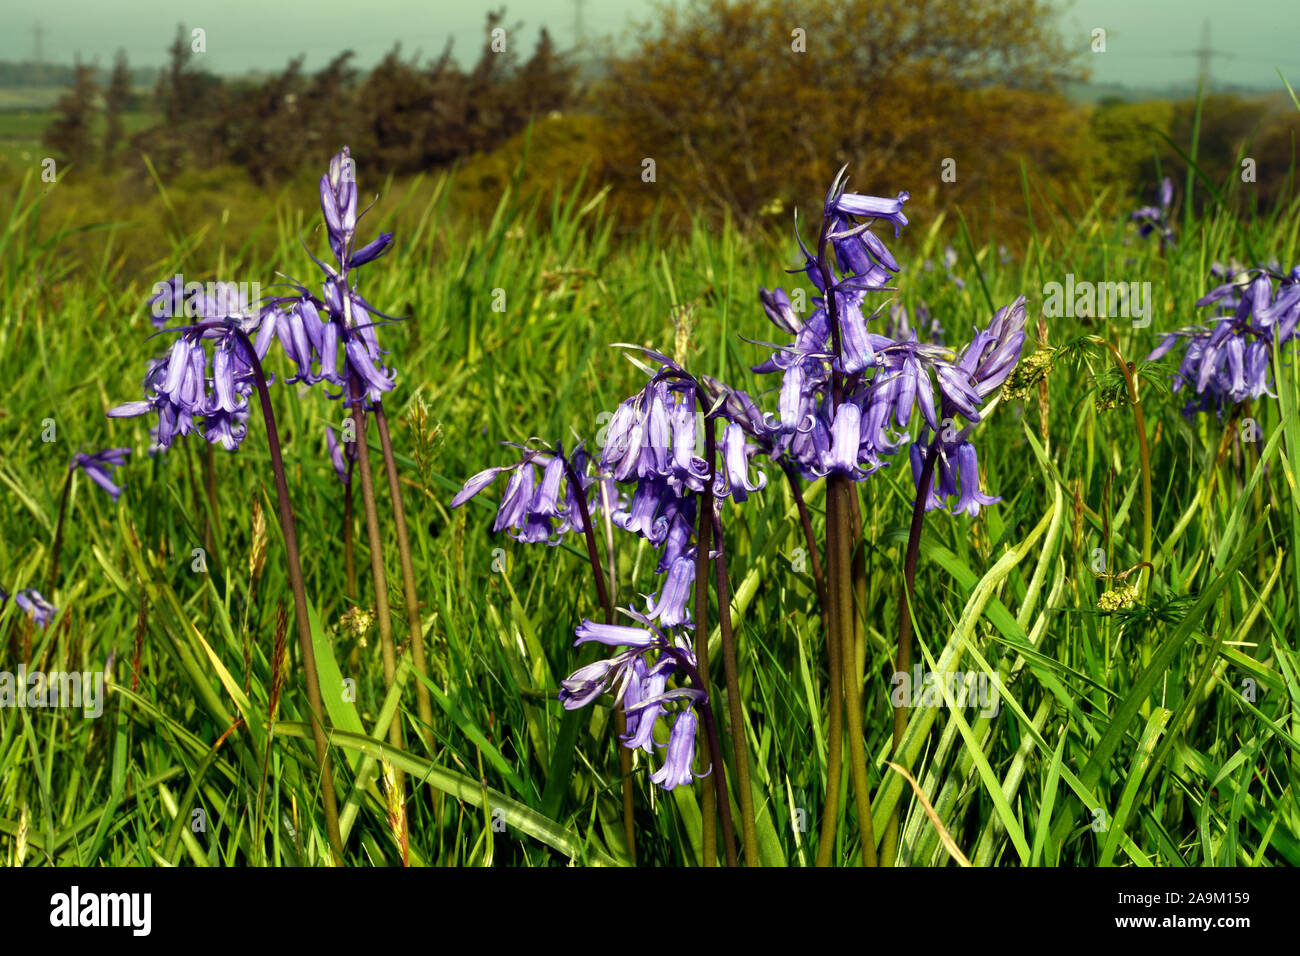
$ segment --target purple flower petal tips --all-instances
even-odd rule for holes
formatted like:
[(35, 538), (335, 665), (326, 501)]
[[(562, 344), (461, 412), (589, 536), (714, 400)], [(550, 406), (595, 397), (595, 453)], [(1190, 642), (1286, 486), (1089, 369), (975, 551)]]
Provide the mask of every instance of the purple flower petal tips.
[(651, 776), (651, 780), (665, 790), (670, 790), (679, 785), (690, 784), (693, 779), (692, 764), (694, 760), (694, 747), (697, 728), (697, 719), (693, 710), (689, 708), (680, 712), (674, 722), (667, 747), (666, 759), (662, 767)]
[(719, 483), (714, 492), (720, 496), (729, 496), (738, 503), (746, 500), (749, 493), (757, 492), (766, 486), (766, 476), (761, 472), (756, 472), (756, 479), (753, 483), (748, 478), (749, 462), (744, 430), (739, 424), (729, 423), (724, 431), (722, 452), (725, 468), (720, 470), (718, 475)]

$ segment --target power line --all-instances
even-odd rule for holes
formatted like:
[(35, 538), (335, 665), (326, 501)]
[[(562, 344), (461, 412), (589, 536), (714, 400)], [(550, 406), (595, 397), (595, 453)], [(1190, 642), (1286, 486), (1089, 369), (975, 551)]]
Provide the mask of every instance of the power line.
[(584, 14), (585, 0), (574, 0), (574, 44), (575, 52), (580, 52), (585, 44), (585, 31)]

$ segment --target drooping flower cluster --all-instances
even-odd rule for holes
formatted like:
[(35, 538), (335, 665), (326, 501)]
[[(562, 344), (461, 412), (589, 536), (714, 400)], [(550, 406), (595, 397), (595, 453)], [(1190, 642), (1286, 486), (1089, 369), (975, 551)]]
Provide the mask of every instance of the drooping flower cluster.
[[(320, 297), (295, 282), (293, 294), (266, 297), (252, 302), (245, 286), (226, 282), (193, 289), (178, 276), (164, 283), (149, 301), (152, 320), (164, 333), (178, 336), (167, 354), (151, 361), (144, 377), (144, 399), (121, 404), (107, 414), (119, 418), (156, 414), (153, 453), (169, 448), (175, 438), (198, 431), (210, 442), (234, 451), (245, 437), (255, 383), (254, 363), (263, 364), (276, 341), (295, 370), (286, 383), (331, 383), (346, 392), (353, 388), (372, 403), (394, 387), (395, 374), (383, 366), (375, 330), (376, 318), (392, 319), (369, 304), (351, 283), (351, 271), (384, 255), (394, 238), (390, 231), (356, 248), (358, 213), (354, 162), (346, 145), (331, 161), (320, 182), (320, 199), (334, 264), (314, 260), (325, 274)], [(183, 316), (186, 323), (167, 327), (168, 318)], [(244, 344), (244, 336), (254, 343), (251, 352)]]
[[(644, 627), (594, 623), (586, 619), (577, 627), (575, 646), (591, 641), (621, 649), (611, 657), (582, 667), (562, 682), (559, 698), (566, 709), (582, 708), (607, 692), (624, 708), (628, 730), (622, 741), (626, 747), (652, 753), (656, 743), (653, 731), (658, 718), (673, 715), (664, 764), (650, 778), (666, 790), (692, 782), (698, 720), (694, 706), (708, 698), (701, 686), (693, 650), (680, 629), (654, 627), (649, 616), (632, 614)], [(679, 685), (669, 689), (669, 681), (677, 681)]]
[(320, 203), (333, 259), (328, 263), (312, 257), (323, 274), (319, 297), (303, 284), (293, 283), (294, 294), (269, 298), (263, 311), (263, 321), (273, 320), (276, 338), (296, 370), (287, 382), (313, 385), (324, 381), (339, 387), (350, 402), (353, 388), (367, 401), (378, 401), (395, 386), (395, 373), (384, 366), (376, 332), (378, 320), (396, 320), (375, 308), (358, 292), (352, 280), (352, 271), (381, 257), (391, 248), (393, 234), (387, 231), (356, 249), (356, 228), (364, 212), (358, 214), (355, 163), (346, 145), (331, 161), (320, 181)]
[(1168, 177), (1163, 177), (1157, 192), (1158, 205), (1150, 205), (1138, 208), (1130, 216), (1130, 220), (1138, 223), (1139, 234), (1145, 239), (1153, 233), (1159, 233), (1162, 252), (1173, 244), (1175, 237), (1173, 229), (1168, 219), (1168, 213), (1173, 201), (1173, 181)]
[[(170, 329), (178, 335), (167, 356), (151, 360), (144, 378), (145, 398), (116, 406), (107, 413), (110, 418), (130, 418), (152, 413), (157, 415), (152, 453), (169, 449), (174, 439), (195, 432), (233, 452), (248, 432), (249, 399), (255, 387), (255, 377), (250, 357), (237, 331), (244, 323), (230, 316), (223, 320)], [(274, 322), (261, 321), (254, 349), (258, 362), (265, 359)], [(249, 324), (256, 329), (259, 319)]]
[[(650, 778), (666, 789), (691, 781), (698, 707), (709, 699), (700, 684), (688, 635), (694, 630), (689, 605), (695, 578), (695, 538), (700, 496), (708, 487), (717, 498), (740, 502), (764, 486), (764, 476), (752, 477), (744, 430), (730, 422), (724, 430), (720, 459), (713, 473), (697, 447), (699, 413), (709, 411), (706, 389), (666, 355), (643, 349), (643, 354), (660, 366), (642, 389), (619, 405), (603, 431), (600, 456), (593, 460), (581, 446), (566, 457), (562, 448), (541, 450), (515, 445), (524, 452), (516, 464), (485, 469), (469, 479), (451, 503), (456, 508), (489, 486), (499, 475), (510, 474), (493, 526), (523, 542), (557, 544), (566, 532), (586, 532), (583, 515), (604, 514), (611, 525), (643, 538), (659, 551), (657, 592), (645, 596), (645, 610), (621, 609), (643, 627), (582, 623), (577, 630), (578, 644), (591, 640), (626, 648), (608, 660), (586, 665), (562, 683), (560, 698), (568, 709), (584, 706), (608, 691), (625, 709), (628, 729), (623, 746), (653, 754), (658, 719), (672, 719), (664, 764)], [(673, 678), (686, 682), (675, 689), (665, 689)], [(670, 703), (687, 703), (674, 717)]]
[(1184, 406), (1184, 415), (1190, 417), (1200, 411), (1214, 410), (1220, 417), (1230, 405), (1271, 393), (1269, 371), (1272, 344), (1283, 345), (1295, 337), (1300, 316), (1300, 265), (1284, 275), (1266, 266), (1227, 277), (1221, 268), (1216, 278), (1229, 278), (1198, 300), (1197, 307), (1212, 307), (1221, 313), (1208, 321), (1212, 324), (1169, 332), (1146, 359), (1154, 361), (1171, 352), (1180, 341), (1186, 342), (1183, 356), (1171, 388), (1176, 392), (1188, 387), (1193, 393)]
[(584, 532), (583, 507), (592, 508), (592, 488), (596, 481), (587, 474), (589, 457), (581, 443), (567, 457), (561, 444), (552, 450), (543, 451), (511, 443), (503, 443), (523, 451), (522, 457), (512, 465), (487, 468), (471, 477), (452, 500), (451, 508), (459, 507), (489, 486), (502, 474), (510, 475), (492, 530), (497, 533), (505, 529), (516, 541), (558, 545), (567, 531)]
[[(572, 486), (579, 482), (591, 514), (603, 509), (609, 522), (658, 548), (659, 589), (646, 597), (646, 610), (622, 609), (641, 627), (583, 622), (577, 629), (578, 644), (593, 640), (621, 649), (610, 658), (584, 666), (562, 683), (560, 698), (567, 709), (584, 706), (607, 692), (625, 708), (629, 724), (624, 746), (652, 751), (654, 726), (669, 701), (686, 700), (668, 735), (666, 761), (651, 779), (668, 789), (690, 781), (698, 713), (710, 715), (708, 690), (700, 684), (688, 635), (696, 627), (690, 613), (701, 518), (710, 519), (716, 531), (722, 501), (742, 503), (768, 481), (754, 459), (761, 456), (810, 481), (836, 474), (862, 481), (901, 449), (918, 406), (926, 430), (936, 435), (912, 443), (912, 458), (936, 449), (929, 507), (955, 496), (955, 511), (971, 513), (997, 500), (981, 493), (974, 445), (953, 426), (955, 415), (978, 423), (984, 399), (998, 389), (1017, 362), (1024, 339), (1024, 298), (999, 311), (959, 354), (941, 344), (942, 326), (924, 312), (930, 342), (920, 342), (905, 313), (896, 309), (889, 335), (873, 332), (868, 323), (885, 309), (870, 304), (869, 295), (886, 291), (901, 267), (872, 227), (881, 221), (901, 230), (908, 193), (885, 199), (846, 192), (842, 171), (827, 195), (815, 254), (799, 239), (804, 273), (816, 291), (810, 316), (802, 317), (803, 292), (760, 289), (760, 303), (771, 322), (794, 341), (778, 346), (754, 372), (781, 375), (777, 413), (764, 412), (749, 394), (706, 376), (694, 377), (664, 354), (641, 348), (648, 377), (645, 386), (618, 406), (606, 428), (598, 461), (557, 465), (563, 453), (527, 450), (518, 464), (487, 469), (470, 478), (451, 504), (462, 505), (504, 472), (512, 474), (493, 526), (522, 540), (554, 542), (565, 530), (584, 530), (574, 516)], [(716, 450), (708, 437), (702, 457), (698, 421), (702, 414), (710, 430), (718, 418), (724, 425)], [(699, 514), (707, 491), (714, 502), (714, 515)], [(665, 689), (673, 676), (686, 681), (674, 690)]]
[[(927, 442), (927, 429), (923, 427), (921, 439), (909, 447), (914, 482), (920, 485), (926, 454), (934, 454), (933, 477), (925, 505), (926, 511), (941, 508), (946, 499), (957, 498), (952, 512), (977, 516), (980, 507), (995, 503), (1002, 499), (984, 494), (980, 489), (976, 448), (966, 437), (966, 430), (957, 431), (954, 419), (959, 414), (973, 424), (981, 419), (980, 407), (986, 398), (1000, 388), (1017, 364), (1025, 338), (1024, 328), (1025, 320), (1024, 298), (1020, 297), (1013, 304), (998, 311), (986, 329), (978, 330), (953, 370), (940, 366), (942, 428)], [(948, 388), (941, 386), (947, 378)]]
[[(1017, 362), (1024, 339), (1023, 297), (1000, 311), (959, 355), (939, 343), (943, 330), (933, 321), (930, 342), (921, 342), (902, 309), (895, 310), (887, 335), (869, 331), (868, 322), (883, 310), (867, 311), (866, 294), (886, 291), (899, 265), (870, 228), (878, 218), (894, 225), (896, 233), (907, 221), (901, 210), (906, 193), (891, 201), (847, 193), (842, 172), (825, 198), (823, 230), (835, 257), (813, 256), (802, 243), (806, 273), (822, 296), (806, 323), (799, 318), (785, 290), (760, 291), (760, 300), (771, 322), (796, 338), (753, 371), (782, 374), (779, 421), (770, 429), (764, 418), (753, 434), (768, 444), (773, 458), (792, 466), (809, 481), (835, 472), (860, 481), (885, 464), (899, 450), (917, 409), (922, 417), (922, 437), (911, 446), (911, 458), (928, 451), (934, 432), (938, 458), (928, 508), (940, 507), (944, 498), (957, 497), (955, 510), (975, 514), (980, 506), (995, 501), (979, 489), (973, 446), (955, 426), (955, 415), (977, 423), (982, 400), (997, 389)], [(841, 376), (838, 403), (834, 388), (837, 373)]]

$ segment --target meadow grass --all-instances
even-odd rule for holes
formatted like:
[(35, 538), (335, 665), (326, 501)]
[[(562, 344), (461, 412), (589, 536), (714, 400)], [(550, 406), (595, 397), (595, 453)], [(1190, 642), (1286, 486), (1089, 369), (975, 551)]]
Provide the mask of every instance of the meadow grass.
[[(1185, 419), (1161, 369), (1136, 367), (1150, 445), (1153, 544), (1148, 585), (1136, 606), (1106, 613), (1098, 601), (1143, 559), (1141, 474), (1132, 408), (1098, 409), (1097, 388), (1116, 395), (1113, 355), (1081, 344), (1056, 362), (1043, 400), (1001, 401), (978, 429), (986, 488), (1004, 499), (972, 519), (927, 515), (916, 582), (914, 656), (926, 669), (998, 675), (1000, 709), (916, 706), (897, 758), (916, 784), (891, 768), (890, 659), (914, 489), (905, 457), (859, 486), (865, 543), (866, 737), (875, 834), (900, 809), (898, 862), (915, 865), (974, 864), (1274, 865), (1300, 863), (1300, 656), (1296, 649), (1300, 522), (1295, 473), (1300, 457), (1300, 373), (1280, 354), (1271, 397), (1224, 418)], [(422, 726), (405, 648), (392, 693), (385, 693), (377, 638), (349, 626), (342, 548), (343, 496), (325, 451), (325, 425), (340, 426), (344, 409), (319, 393), (273, 388), (310, 601), (349, 865), (399, 865), (403, 856), (376, 774), (381, 757), (408, 778), (409, 861), (414, 865), (625, 863), (618, 759), (608, 706), (564, 713), (557, 683), (587, 656), (572, 649), (574, 625), (600, 613), (581, 547), (529, 548), (490, 533), (492, 500), (447, 510), (465, 477), (511, 458), (499, 440), (598, 438), (607, 416), (642, 380), (610, 342), (672, 347), (682, 333), (687, 367), (757, 393), (770, 385), (748, 372), (767, 352), (739, 338), (770, 339), (756, 290), (790, 283), (791, 241), (712, 227), (617, 236), (598, 190), (580, 181), (541, 195), (506, 192), (491, 222), (466, 230), (445, 215), (452, 178), (386, 193), (370, 231), (401, 217), (398, 251), (368, 268), (367, 299), (409, 320), (379, 330), (400, 382), (387, 403), (403, 481), (429, 658), (434, 724)], [(297, 648), (274, 723), (269, 721), (277, 608), (289, 592), (275, 522), (260, 580), (250, 570), (252, 506), (275, 511), (265, 438), (257, 421), (238, 455), (214, 454), (215, 499), (204, 494), (205, 446), (189, 441), (151, 459), (144, 424), (105, 419), (105, 410), (137, 395), (146, 360), (164, 347), (147, 339), (149, 283), (119, 281), (113, 266), (133, 229), (104, 229), (97, 259), (68, 259), (62, 245), (93, 222), (41, 227), (41, 189), (29, 177), (0, 217), (0, 586), (44, 586), (66, 463), (79, 446), (132, 445), (118, 506), (78, 475), (73, 487), (51, 627), (34, 630), (11, 601), (0, 614), (4, 669), (99, 670), (112, 658), (112, 689), (99, 720), (68, 710), (0, 709), (0, 858), (25, 865), (316, 865), (330, 862)], [(1156, 315), (1147, 329), (1113, 317), (1048, 319), (1050, 346), (1099, 337), (1138, 364), (1167, 330), (1195, 323), (1212, 261), (1296, 263), (1295, 207), (1263, 220), (1234, 219), (1216, 206), (1183, 222), (1172, 250), (1140, 240), (1102, 199), (1075, 217), (1025, 183), (1032, 238), (1007, 256), (956, 231), (964, 288), (920, 263), (940, 257), (941, 224), (915, 221), (897, 295), (912, 310), (924, 299), (955, 343), (1018, 294), (1027, 294), (1032, 332), (1048, 281), (1150, 281)], [(827, 760), (824, 629), (787, 486), (776, 476), (726, 523), (745, 727), (729, 729), (749, 750), (762, 863), (812, 864)], [(148, 227), (173, 235), (173, 254), (153, 271), (261, 282), (312, 276), (314, 193), (277, 196), (264, 215), (274, 254), (254, 260), (243, 237), (220, 232), (216, 259), (195, 260), (192, 238), (212, 227), (171, 216)], [(633, 765), (639, 864), (700, 863), (699, 790), (659, 791), (642, 754)], [(618, 538), (618, 605), (655, 589), (651, 548)], [(860, 858), (846, 761), (833, 862)], [(389, 601), (398, 622), (405, 611), (394, 542), (388, 541)], [(405, 750), (383, 742), (393, 712), (404, 723)], [(815, 525), (824, 519), (821, 483), (808, 494)], [(1254, 443), (1236, 431), (1248, 417), (1259, 429)], [(362, 574), (359, 606), (375, 604)]]

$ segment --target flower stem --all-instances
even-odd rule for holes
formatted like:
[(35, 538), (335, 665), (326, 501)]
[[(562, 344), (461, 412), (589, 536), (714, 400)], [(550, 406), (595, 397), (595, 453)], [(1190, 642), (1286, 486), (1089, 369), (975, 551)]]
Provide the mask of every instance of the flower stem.
[(715, 589), (718, 603), (719, 623), (731, 726), (736, 777), (741, 815), (743, 847), (747, 866), (759, 866), (758, 846), (752, 788), (750, 778), (747, 736), (739, 685), (736, 651), (730, 616), (730, 590), (727, 572), (726, 557), (719, 509), (715, 506), (712, 521), (715, 558)]
[(287, 569), (294, 600), (296, 624), (302, 656), (318, 767), (320, 774), (327, 833), (334, 852), (336, 866), (343, 864), (343, 848), (339, 829), (338, 812), (324, 724), (324, 712), (308, 615), (307, 603), (294, 520), (276, 422), (265, 374), (252, 343), (243, 331), (235, 330), (253, 372), (267, 432), (268, 445), (275, 481), (280, 522), (285, 544)]
[[(566, 458), (564, 464), (571, 493), (577, 502), (584, 530), (584, 538), (596, 585), (599, 600), (605, 613), (605, 623), (612, 624), (615, 619), (615, 611), (612, 597), (601, 565), (589, 508), (577, 474)], [(624, 832), (632, 864), (636, 865), (635, 826), (634, 817), (635, 806), (633, 781), (631, 775), (631, 754), (622, 743), (627, 734), (626, 714), (620, 701), (615, 708), (615, 719), (622, 787)]]
[[(373, 404), (373, 412), (384, 460), (392, 505), (397, 542), (403, 578), (404, 598), (407, 608), (408, 633), (413, 657), (412, 662), (418, 675), (427, 678), (428, 674), (421, 617), (407, 525), (399, 478), (386, 416), (382, 402), (377, 400)], [(424, 728), (422, 736), (426, 747), (431, 753), (433, 748), (432, 730), (434, 717), (428, 689), (424, 682), (416, 680), (417, 711)]]
[[(907, 675), (911, 667), (913, 630), (912, 625), (914, 586), (926, 501), (930, 494), (932, 477), (939, 450), (939, 439), (936, 435), (924, 459), (918, 481), (904, 563), (904, 592), (900, 601), (895, 673)], [(881, 865), (892, 865), (896, 857), (899, 822), (899, 808), (896, 803), (887, 826), (882, 850)], [(906, 698), (904, 703), (894, 708), (893, 735), (893, 759), (898, 762), (901, 743), (906, 730), (910, 712)]]
[(1093, 341), (1103, 345), (1111, 352), (1123, 375), (1130, 393), (1139, 447), (1139, 458), (1143, 490), (1143, 525), (1142, 560), (1147, 564), (1140, 572), (1138, 589), (1144, 593), (1149, 582), (1152, 568), (1152, 494), (1150, 460), (1147, 433), (1144, 415), (1140, 402), (1138, 387), (1131, 363), (1127, 362), (1115, 346), (1099, 337), (1093, 337)]
[(51, 563), (49, 579), (45, 594), (46, 598), (52, 601), (57, 583), (67, 504), (69, 500), (73, 474), (73, 469), (69, 468), (62, 488), (59, 510), (51, 552)]
[(722, 827), (726, 862), (728, 867), (735, 867), (737, 863), (736, 849), (729, 801), (725, 788), (724, 763), (721, 758), (722, 748), (711, 704), (712, 696), (707, 696), (698, 705), (705, 728), (708, 744), (707, 753), (719, 755), (711, 764), (716, 802)]
[(838, 825), (840, 786), (843, 752), (843, 685), (841, 671), (841, 643), (839, 637), (839, 582), (834, 566), (837, 561), (838, 537), (845, 530), (841, 522), (839, 496), (831, 493), (828, 487), (826, 504), (827, 594), (824, 610), (828, 664), (828, 750), (825, 795), (816, 862), (817, 867), (829, 867), (834, 849)]
[(357, 599), (357, 588), (354, 552), (354, 516), (352, 480), (355, 462), (349, 459), (347, 467), (347, 476), (344, 493), (344, 527), (343, 531), (345, 572), (345, 592), (348, 599), (355, 603)]
[(716, 438), (713, 420), (706, 416), (704, 420), (705, 454), (708, 472), (704, 491), (699, 500), (695, 586), (695, 653), (701, 689), (709, 696), (702, 708), (706, 731), (707, 744), (699, 759), (712, 767), (713, 788), (705, 788), (702, 797), (702, 834), (703, 866), (714, 866), (716, 862), (716, 821), (720, 815), (723, 834), (725, 858), (728, 866), (736, 866), (736, 853), (729, 799), (726, 789), (723, 753), (712, 713), (709, 676), (708, 625), (708, 583), (712, 538), (713, 487), (716, 467)]
[(837, 534), (836, 587), (840, 604), (838, 619), (845, 706), (848, 717), (848, 741), (863, 864), (875, 867), (877, 860), (870, 805), (870, 786), (866, 761), (862, 693), (863, 674), (858, 662), (856, 641), (858, 615), (855, 610), (855, 585), (852, 575), (852, 550), (861, 534), (853, 522), (855, 493), (846, 475), (831, 475), (829, 492), (839, 498), (837, 513), (841, 522), (841, 533)]
[(816, 543), (810, 516), (799, 482), (799, 477), (794, 467), (787, 462), (783, 462), (782, 466), (785, 473), (798, 511), (808, 553), (820, 605), (824, 614), (826, 603), (826, 584), (819, 550)]
[(202, 466), (207, 507), (204, 519), (204, 543), (206, 552), (214, 558), (214, 564), (219, 571), (223, 568), (222, 554), (216, 544), (216, 529), (219, 525), (218, 500), (216, 478), (216, 462), (214, 445), (205, 442)]
[[(396, 656), (393, 640), (385, 570), (383, 562), (383, 546), (369, 461), (361, 383), (359, 377), (349, 369), (347, 374), (352, 406), (358, 469), (361, 479), (361, 490), (369, 543), (370, 558), (375, 598), (375, 608), (380, 640), (386, 689), (390, 688), (395, 678)], [(403, 746), (401, 722), (396, 713), (387, 730), (390, 743), (400, 750)], [(404, 775), (402, 771), (394, 769), (395, 785), (399, 793), (404, 793)]]

